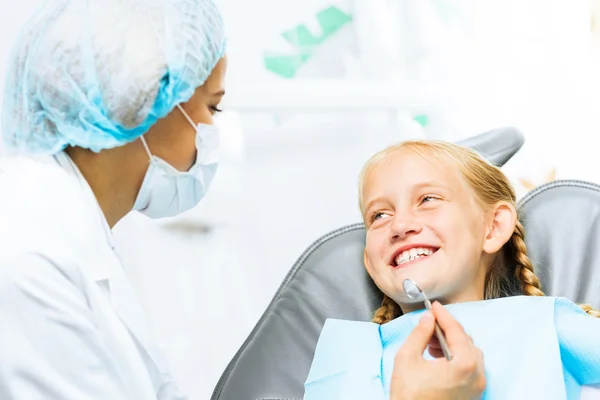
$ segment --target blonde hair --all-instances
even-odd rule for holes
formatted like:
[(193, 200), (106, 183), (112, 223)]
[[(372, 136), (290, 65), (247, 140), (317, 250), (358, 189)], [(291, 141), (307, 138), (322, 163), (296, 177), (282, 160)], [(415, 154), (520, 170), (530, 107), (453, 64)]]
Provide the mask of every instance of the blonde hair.
[[(499, 168), (489, 163), (473, 150), (447, 142), (437, 141), (407, 141), (381, 151), (368, 160), (360, 175), (359, 188), (359, 203), (361, 212), (365, 220), (364, 188), (367, 181), (374, 170), (392, 156), (402, 151), (409, 151), (425, 157), (432, 156), (445, 164), (448, 160), (456, 167), (472, 189), (484, 210), (490, 209), (501, 201), (508, 202), (516, 208), (516, 194), (508, 179)], [(518, 218), (511, 237), (503, 247), (486, 273), (484, 292), (485, 300), (523, 294), (529, 296), (544, 296), (539, 279), (535, 274), (533, 264), (528, 256), (525, 240), (525, 232), (521, 222)], [(374, 314), (373, 322), (383, 324), (401, 315), (401, 309), (397, 303), (384, 294), (382, 305)], [(579, 306), (590, 315), (600, 318), (600, 312), (587, 305)]]

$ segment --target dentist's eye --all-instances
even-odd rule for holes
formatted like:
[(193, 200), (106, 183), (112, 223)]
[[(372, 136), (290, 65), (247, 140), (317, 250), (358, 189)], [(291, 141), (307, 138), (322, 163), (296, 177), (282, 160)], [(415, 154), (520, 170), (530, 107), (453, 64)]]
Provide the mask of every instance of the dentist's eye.
[(218, 106), (210, 106), (211, 111), (215, 113), (219, 113), (223, 111), (223, 110), (218, 108)]

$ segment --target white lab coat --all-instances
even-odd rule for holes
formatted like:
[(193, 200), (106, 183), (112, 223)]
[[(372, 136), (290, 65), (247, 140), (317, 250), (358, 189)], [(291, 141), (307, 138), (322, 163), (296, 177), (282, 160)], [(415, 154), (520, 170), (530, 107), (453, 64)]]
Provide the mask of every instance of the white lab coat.
[(77, 400), (98, 399), (108, 400), (183, 399), (166, 368), (165, 363), (154, 347), (146, 325), (143, 311), (115, 253), (109, 228), (90, 187), (69, 158), (63, 153), (42, 162), (24, 158), (0, 160), (0, 400), (34, 400), (43, 399)]

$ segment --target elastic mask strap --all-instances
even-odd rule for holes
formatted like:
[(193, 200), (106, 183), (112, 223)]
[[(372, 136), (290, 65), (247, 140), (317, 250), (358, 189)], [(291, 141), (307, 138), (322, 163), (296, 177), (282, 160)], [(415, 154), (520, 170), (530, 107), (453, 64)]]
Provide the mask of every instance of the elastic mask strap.
[(151, 153), (147, 144), (145, 140), (144, 136), (141, 136), (140, 138), (143, 145), (150, 159), (151, 161), (152, 159), (152, 153)]
[(185, 111), (179, 103), (177, 106), (177, 107), (182, 113), (187, 120), (192, 126), (195, 129), (197, 129), (197, 125)]

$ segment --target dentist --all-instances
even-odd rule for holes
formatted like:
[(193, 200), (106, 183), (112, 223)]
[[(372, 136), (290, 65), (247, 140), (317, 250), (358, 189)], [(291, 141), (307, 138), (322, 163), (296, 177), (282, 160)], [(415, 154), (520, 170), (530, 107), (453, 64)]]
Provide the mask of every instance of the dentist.
[(212, 123), (224, 93), (225, 59), (225, 37), (222, 20), (212, 0), (51, 0), (29, 21), (13, 48), (5, 90), (2, 114), (2, 143), (11, 156), (0, 161), (0, 399), (51, 399), (72, 400), (95, 399), (184, 399), (151, 340), (142, 309), (113, 249), (110, 229), (132, 209), (153, 218), (172, 217), (195, 206), (204, 197), (216, 171), (219, 136)]

